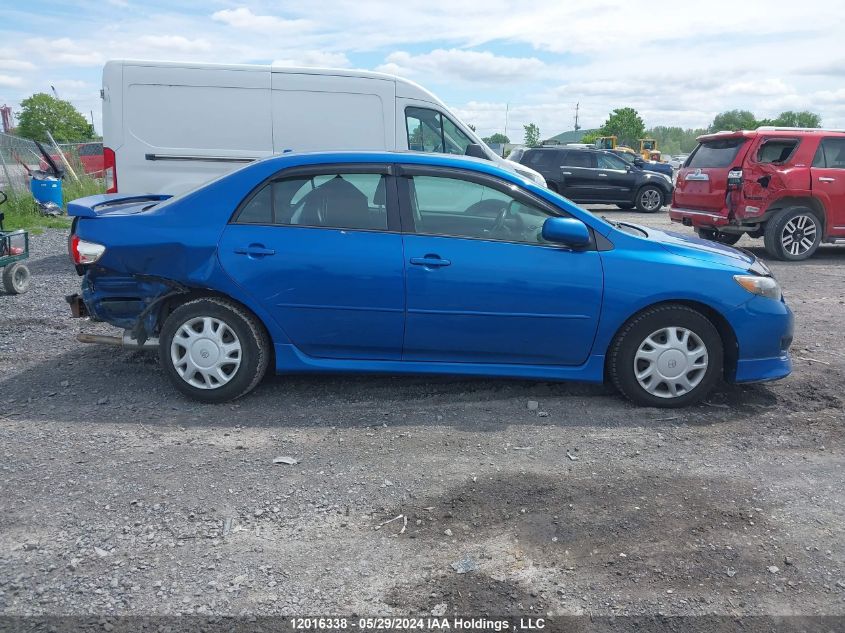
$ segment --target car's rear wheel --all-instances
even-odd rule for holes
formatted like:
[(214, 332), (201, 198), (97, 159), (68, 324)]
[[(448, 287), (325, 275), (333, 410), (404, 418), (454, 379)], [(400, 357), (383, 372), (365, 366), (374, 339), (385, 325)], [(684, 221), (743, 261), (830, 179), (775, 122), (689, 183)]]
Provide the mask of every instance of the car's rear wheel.
[(712, 229), (697, 229), (696, 232), (700, 238), (717, 242), (728, 245), (735, 245), (741, 238), (743, 234), (727, 233)]
[(708, 395), (722, 374), (723, 346), (718, 330), (706, 316), (688, 306), (669, 304), (648, 309), (631, 320), (617, 335), (611, 345), (608, 362), (608, 373), (614, 384), (627, 398), (641, 405), (657, 407), (681, 407), (699, 402)]
[(629, 203), (625, 202), (627, 203), (616, 203), (616, 206), (621, 209), (626, 209), (626, 210), (634, 208), (635, 205), (633, 203)]
[(652, 213), (659, 211), (664, 206), (665, 200), (665, 196), (663, 192), (659, 187), (648, 185), (641, 188), (638, 192), (636, 198), (636, 206), (639, 212)]
[(767, 222), (764, 232), (764, 245), (768, 254), (777, 259), (788, 261), (799, 261), (809, 258), (814, 254), (821, 242), (823, 230), (821, 220), (811, 209), (804, 207), (796, 207), (781, 211)]
[(2, 280), (5, 291), (10, 294), (21, 294), (26, 292), (29, 288), (31, 277), (30, 271), (26, 265), (20, 262), (16, 262), (3, 268)]
[(175, 309), (164, 322), (159, 339), (159, 353), (160, 361), (170, 379), (181, 392), (200, 401), (211, 403), (225, 402), (243, 396), (254, 388), (265, 374), (270, 356), (270, 344), (263, 326), (248, 312), (230, 301), (214, 297), (206, 297), (189, 301)]

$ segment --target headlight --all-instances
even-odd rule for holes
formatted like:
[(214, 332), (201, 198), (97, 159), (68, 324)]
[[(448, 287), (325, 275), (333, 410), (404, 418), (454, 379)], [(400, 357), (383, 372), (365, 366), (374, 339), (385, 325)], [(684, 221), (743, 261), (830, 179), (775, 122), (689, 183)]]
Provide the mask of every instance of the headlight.
[(735, 275), (734, 280), (741, 286), (748, 291), (754, 294), (776, 300), (780, 300), (782, 295), (780, 287), (777, 281), (771, 277), (765, 277), (753, 275)]

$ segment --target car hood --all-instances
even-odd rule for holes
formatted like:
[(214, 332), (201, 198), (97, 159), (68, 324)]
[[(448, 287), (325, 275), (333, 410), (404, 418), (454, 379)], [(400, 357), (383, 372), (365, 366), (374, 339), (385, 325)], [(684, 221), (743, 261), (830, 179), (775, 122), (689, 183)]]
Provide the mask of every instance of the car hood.
[(745, 251), (715, 242), (684, 234), (656, 229), (649, 227), (637, 227), (647, 233), (648, 239), (659, 244), (663, 248), (672, 254), (700, 261), (748, 270), (757, 260), (755, 256)]

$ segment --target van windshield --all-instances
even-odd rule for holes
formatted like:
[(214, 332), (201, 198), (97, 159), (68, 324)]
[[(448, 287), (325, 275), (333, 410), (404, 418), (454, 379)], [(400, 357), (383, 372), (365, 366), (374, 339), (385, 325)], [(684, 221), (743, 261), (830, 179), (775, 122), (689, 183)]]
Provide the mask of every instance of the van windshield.
[(740, 138), (719, 139), (702, 143), (698, 146), (689, 160), (686, 166), (688, 168), (724, 168), (732, 166), (733, 162), (742, 146), (749, 140), (741, 136)]

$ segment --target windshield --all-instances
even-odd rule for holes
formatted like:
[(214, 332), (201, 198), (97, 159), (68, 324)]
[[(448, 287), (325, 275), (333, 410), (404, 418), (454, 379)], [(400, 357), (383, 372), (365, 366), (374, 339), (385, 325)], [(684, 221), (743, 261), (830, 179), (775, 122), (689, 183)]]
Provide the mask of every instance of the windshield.
[(722, 139), (702, 142), (696, 149), (686, 165), (687, 168), (721, 168), (730, 167), (734, 161), (740, 149), (747, 141), (745, 137), (736, 138)]

